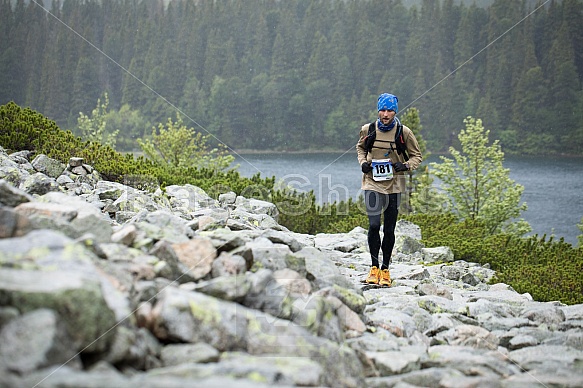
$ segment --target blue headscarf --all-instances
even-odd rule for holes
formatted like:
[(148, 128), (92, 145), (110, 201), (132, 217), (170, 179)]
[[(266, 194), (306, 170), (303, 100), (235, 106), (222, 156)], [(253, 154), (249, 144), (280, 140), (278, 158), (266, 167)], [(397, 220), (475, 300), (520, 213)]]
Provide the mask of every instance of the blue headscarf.
[(399, 119), (396, 116), (389, 124), (385, 125), (382, 123), (380, 119), (377, 119), (377, 124), (378, 128), (381, 132), (385, 132), (389, 131), (394, 128), (396, 123), (400, 123)]
[(394, 113), (398, 113), (398, 99), (395, 95), (387, 93), (382, 93), (378, 98), (378, 111), (385, 110), (392, 110), (396, 112)]

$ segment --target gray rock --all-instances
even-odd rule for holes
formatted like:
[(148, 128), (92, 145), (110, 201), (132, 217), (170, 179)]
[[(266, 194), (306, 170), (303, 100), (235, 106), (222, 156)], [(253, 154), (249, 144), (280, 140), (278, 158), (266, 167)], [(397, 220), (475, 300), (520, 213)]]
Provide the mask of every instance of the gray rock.
[(243, 231), (256, 230), (258, 225), (258, 223), (255, 225), (252, 224), (243, 220), (237, 220), (231, 218), (227, 220), (226, 226), (229, 230), (236, 231)]
[(478, 326), (470, 325), (465, 325), (461, 324), (438, 334), (437, 337), (444, 339), (446, 343), (452, 345), (467, 346), (480, 349), (497, 350), (499, 342), (498, 338), (487, 330)]
[(305, 245), (298, 241), (292, 234), (277, 230), (269, 229), (262, 233), (262, 237), (266, 238), (275, 244), (283, 244), (288, 246), (292, 252), (297, 252), (302, 249)]
[(180, 283), (184, 283), (196, 280), (191, 273), (189, 267), (179, 259), (179, 257), (173, 247), (173, 245), (166, 241), (162, 240), (154, 244), (152, 248), (149, 251), (150, 254), (158, 258), (162, 263), (166, 263), (167, 270), (161, 272), (160, 275), (166, 279)]
[(20, 204), (28, 202), (33, 201), (33, 197), (29, 194), (24, 191), (17, 188), (11, 183), (10, 183), (5, 179), (0, 179), (0, 204), (7, 206), (14, 207), (18, 206)]
[(325, 252), (319, 250), (313, 247), (305, 247), (293, 255), (304, 262), (306, 272), (316, 289), (332, 286), (336, 284), (346, 288), (351, 288), (352, 286), (350, 282), (344, 277)]
[(65, 206), (57, 204), (38, 202), (29, 202), (19, 205), (14, 209), (20, 214), (30, 217), (38, 216), (43, 218), (47, 218), (50, 220), (55, 219), (67, 223), (72, 221), (78, 214), (75, 208), (71, 206)]
[(55, 179), (59, 177), (65, 169), (66, 165), (57, 160), (50, 158), (43, 154), (38, 154), (31, 163), (31, 164), (37, 172), (42, 173), (47, 176)]
[(418, 352), (408, 352), (406, 348), (400, 348), (400, 350), (380, 352), (366, 352), (367, 357), (371, 359), (375, 367), (381, 376), (388, 376), (401, 374), (419, 370), (421, 367), (422, 354)]
[(7, 307), (0, 307), (0, 329), (7, 323), (13, 319), (19, 316), (20, 314), (17, 308), (9, 306), (5, 306)]
[(352, 288), (343, 287), (339, 285), (335, 284), (331, 286), (323, 288), (316, 292), (320, 295), (327, 296), (332, 296), (339, 299), (340, 301), (353, 311), (359, 314), (363, 312), (365, 308), (368, 303), (366, 299), (359, 290)]
[(423, 260), (428, 263), (443, 262), (454, 262), (454, 255), (452, 251), (449, 247), (436, 247), (434, 248), (422, 248)]
[(106, 349), (110, 342), (116, 322), (115, 314), (108, 306), (102, 293), (100, 283), (79, 273), (62, 271), (55, 272), (28, 271), (9, 269), (0, 269), (0, 299), (4, 304), (18, 308), (21, 313), (30, 312), (40, 308), (50, 308), (58, 312), (73, 339), (72, 350), (77, 351), (92, 352)]
[(426, 268), (412, 268), (408, 273), (401, 276), (401, 278), (411, 280), (420, 280), (429, 279), (430, 275)]
[(407, 236), (418, 241), (422, 239), (422, 235), (420, 227), (407, 220), (399, 220), (396, 225), (395, 230), (395, 235)]
[[(18, 213), (27, 216), (33, 228), (38, 229), (51, 229), (61, 231), (68, 236), (72, 238), (78, 238), (87, 233), (92, 233), (95, 239), (100, 242), (109, 241), (112, 231), (110, 224), (97, 209), (83, 201), (75, 198), (70, 198), (66, 195), (61, 193), (50, 193), (40, 199), (54, 200), (58, 197), (58, 202), (29, 202), (19, 205), (15, 209)], [(68, 201), (66, 206), (63, 202)]]
[(245, 211), (249, 213), (256, 214), (263, 214), (267, 215), (272, 217), (276, 222), (279, 214), (279, 212), (275, 204), (269, 202), (251, 198), (251, 199), (239, 196), (236, 198), (235, 205), (236, 207)]
[(162, 347), (149, 331), (145, 329), (125, 326), (118, 326), (111, 344), (104, 357), (104, 361), (112, 365), (119, 365), (130, 366), (138, 370), (150, 369), (156, 367), (160, 367), (161, 363), (158, 358)]
[(416, 330), (417, 332), (417, 325), (413, 318), (407, 314), (393, 308), (383, 306), (379, 306), (373, 311), (368, 312), (367, 316), (371, 323), (386, 330), (399, 337), (411, 337)]
[(165, 191), (166, 195), (169, 197), (171, 206), (174, 207), (185, 207), (190, 213), (201, 209), (202, 208), (214, 208), (219, 207), (219, 202), (211, 198), (205, 191), (198, 187), (188, 184), (181, 186), (176, 185), (166, 186)]
[(191, 343), (204, 342), (221, 351), (233, 350), (246, 352), (257, 355), (263, 354), (307, 357), (322, 364), (331, 373), (323, 379), (325, 384), (334, 383), (349, 386), (355, 386), (360, 383), (361, 369), (354, 353), (311, 334), (303, 327), (245, 307), (235, 303), (222, 301), (200, 293), (184, 291), (173, 288), (166, 288), (161, 293), (154, 309), (156, 326), (154, 332), (159, 338), (173, 339)]
[(18, 188), (30, 175), (35, 173), (34, 168), (30, 172), (19, 168), (18, 164), (8, 159), (0, 159), (0, 179), (5, 181), (14, 186)]
[(511, 338), (507, 346), (506, 347), (511, 350), (515, 350), (531, 346), (535, 346), (538, 344), (538, 340), (535, 338), (529, 335), (518, 335)]
[[(366, 385), (372, 387), (401, 387), (405, 388), (422, 387), (438, 387), (444, 382), (450, 380), (456, 382), (462, 381), (465, 377), (463, 373), (453, 368), (432, 367), (393, 376), (383, 377), (374, 377), (366, 379)], [(454, 383), (451, 387), (457, 387)], [(495, 385), (488, 385), (488, 387), (493, 386), (495, 387)], [(492, 379), (488, 381), (492, 384)], [(449, 385), (444, 385), (445, 387), (449, 387)]]
[(26, 234), (32, 229), (32, 225), (27, 217), (17, 212), (13, 209), (9, 207), (0, 207), (0, 238), (20, 237)]
[(577, 367), (583, 358), (583, 351), (564, 346), (540, 345), (539, 346), (527, 347), (512, 351), (508, 355), (511, 361), (515, 363), (526, 371), (534, 370), (555, 371), (568, 367)]
[(305, 358), (280, 358), (276, 364), (270, 357), (256, 356), (238, 352), (226, 352), (221, 358), (220, 363), (216, 366), (225, 372), (223, 373), (245, 376), (259, 374), (263, 375), (268, 383), (275, 385), (304, 386), (320, 386), (325, 380), (324, 371), (322, 367), (318, 362)]
[(580, 371), (567, 368), (561, 368), (550, 371), (542, 371), (534, 370), (523, 373), (510, 376), (507, 379), (503, 380), (504, 387), (533, 387), (537, 386), (544, 387), (565, 387), (574, 388), (583, 386), (583, 376)]
[(547, 304), (538, 304), (535, 306), (529, 306), (522, 312), (521, 316), (530, 320), (537, 324), (544, 324), (552, 328), (556, 328), (559, 324), (565, 321), (565, 315), (562, 309), (559, 308), (559, 307)]
[(93, 193), (98, 196), (100, 200), (104, 200), (109, 199), (114, 201), (121, 197), (125, 194), (129, 192), (133, 192), (137, 190), (125, 185), (115, 182), (105, 181), (98, 181), (95, 186)]
[(165, 210), (153, 210), (142, 217), (138, 216), (139, 217), (136, 221), (136, 226), (141, 230), (145, 232), (147, 236), (155, 240), (165, 240), (175, 244), (187, 242), (192, 235), (191, 230), (187, 225), (186, 221)]
[(137, 214), (136, 212), (126, 211), (119, 211), (115, 213), (115, 222), (119, 224), (123, 224), (126, 223), (134, 218)]
[(78, 167), (83, 165), (84, 163), (84, 158), (76, 157), (71, 157), (69, 160), (69, 166), (72, 167)]
[(360, 317), (355, 311), (351, 309), (339, 299), (333, 296), (327, 296), (326, 301), (334, 308), (334, 312), (338, 318), (339, 323), (344, 332), (344, 336), (347, 337), (360, 336), (367, 330), (366, 326)]
[(236, 193), (232, 192), (224, 193), (219, 195), (219, 203), (223, 206), (234, 205), (236, 201), (237, 196)]
[(122, 244), (130, 247), (136, 238), (138, 230), (136, 226), (132, 224), (129, 225), (125, 225), (121, 228), (111, 235), (111, 241), (114, 243)]
[(416, 288), (417, 293), (421, 296), (428, 295), (434, 295), (442, 297), (453, 300), (452, 294), (444, 287), (439, 286), (435, 284), (430, 281), (426, 282), (422, 282), (417, 285)]
[(217, 252), (212, 243), (209, 239), (201, 237), (195, 237), (195, 238), (179, 243), (171, 245), (178, 259), (188, 270), (189, 275), (195, 280), (202, 279), (209, 275), (212, 269), (212, 265), (217, 256)]
[(195, 284), (188, 283), (181, 286), (181, 288), (200, 292), (223, 300), (240, 302), (244, 300), (246, 296), (252, 288), (252, 284), (250, 278), (245, 273), (229, 276), (221, 276), (205, 281), (199, 282)]
[(286, 268), (290, 268), (301, 273), (305, 273), (304, 261), (290, 250), (289, 246), (282, 244), (275, 244), (265, 238), (261, 237), (245, 245), (250, 249), (252, 257), (253, 266), (251, 268), (252, 271), (256, 271), (263, 268), (272, 270), (273, 271)]
[(426, 295), (418, 298), (418, 305), (422, 308), (426, 310), (431, 313), (448, 313), (464, 315), (467, 314), (466, 305), (453, 300), (433, 295)]
[(412, 254), (418, 252), (422, 252), (423, 248), (425, 248), (424, 244), (422, 244), (419, 240), (407, 235), (398, 235), (396, 234), (395, 249), (400, 252), (406, 254)]
[(164, 346), (161, 350), (160, 358), (163, 366), (172, 366), (187, 363), (207, 363), (220, 361), (219, 360), (220, 353), (213, 347), (205, 343), (196, 343), (192, 344), (171, 344)]
[(206, 237), (210, 239), (219, 253), (224, 251), (229, 252), (234, 250), (245, 245), (246, 241), (243, 234), (224, 228), (218, 228), (220, 229), (213, 230), (203, 231), (198, 234), (201, 236)]
[[(447, 313), (439, 313), (432, 315), (432, 321), (430, 325), (424, 333), (428, 336), (433, 337), (445, 331), (448, 331), (462, 324), (453, 314)], [(435, 342), (435, 344), (445, 344), (446, 340), (442, 341)]]
[(296, 271), (288, 268), (285, 268), (280, 270), (274, 271), (273, 276), (274, 280), (287, 291), (287, 293), (294, 295), (303, 296), (309, 295), (312, 291), (310, 282), (306, 278)]
[[(264, 229), (272, 229), (283, 230), (284, 228), (280, 226), (274, 218), (267, 214), (263, 213), (266, 209), (261, 209), (254, 212), (249, 211), (244, 207), (239, 206), (230, 212), (230, 218), (227, 223), (227, 226), (234, 227), (238, 230), (245, 230), (257, 228)], [(238, 225), (244, 223), (244, 227), (238, 227)]]
[(363, 249), (367, 244), (367, 236), (364, 234), (317, 234), (314, 239), (314, 246), (319, 249), (324, 250), (337, 250), (343, 252), (351, 252), (358, 249)]
[(238, 255), (233, 255), (229, 253), (223, 251), (219, 255), (213, 262), (211, 266), (212, 267), (211, 271), (212, 277), (227, 276), (241, 274), (248, 270), (246, 260), (242, 256)]
[(516, 374), (521, 373), (521, 369), (512, 363), (508, 363), (506, 359), (496, 352), (487, 353), (482, 350), (464, 346), (438, 345), (429, 348), (427, 357), (423, 361), (423, 368), (432, 367), (450, 367), (458, 370), (466, 375), (478, 375), (490, 378), (494, 381), (500, 380), (502, 376), (510, 376)]
[(71, 364), (78, 366), (80, 362), (77, 357), (77, 349), (71, 345), (72, 340), (64, 323), (56, 313), (52, 310), (42, 308), (25, 313), (15, 318), (2, 328), (0, 332), (0, 366), (17, 373), (22, 374), (53, 365)]
[(19, 151), (13, 153), (9, 155), (9, 159), (13, 161), (18, 165), (18, 169), (24, 172), (32, 173), (36, 172), (34, 168), (30, 162), (30, 159), (33, 153), (29, 151)]
[(20, 184), (19, 188), (29, 194), (43, 195), (49, 192), (54, 191), (58, 191), (60, 187), (55, 178), (48, 177), (47, 175), (38, 172), (25, 178), (25, 180)]
[(564, 311), (565, 319), (570, 320), (583, 320), (583, 304), (579, 304), (575, 305), (565, 306), (560, 306), (560, 309)]
[(18, 379), (14, 386), (23, 387), (25, 386), (32, 387), (39, 384), (49, 387), (80, 387), (87, 388), (110, 387), (131, 387), (130, 378), (112, 369), (107, 370), (85, 371), (70, 367), (67, 365), (62, 365), (57, 367), (55, 366), (39, 370), (24, 377)]
[[(143, 209), (149, 212), (154, 212), (158, 210), (162, 210), (167, 209), (161, 204), (156, 202), (154, 197), (142, 191), (136, 190), (128, 186), (123, 186), (123, 190), (120, 196), (115, 199), (108, 208), (107, 211), (111, 213), (115, 213), (121, 211), (140, 213)], [(113, 194), (109, 194), (114, 198), (117, 194), (117, 193)]]
[(266, 269), (261, 269), (256, 272), (249, 275), (249, 279), (251, 282), (251, 288), (242, 304), (250, 308), (262, 311), (279, 318), (290, 319), (293, 311), (292, 307), (293, 299), (289, 291), (283, 286), (277, 282), (273, 276), (273, 271)]
[(456, 266), (453, 266), (445, 265), (440, 267), (443, 275), (446, 279), (453, 280), (459, 280), (462, 275), (462, 269)]
[(479, 285), (480, 281), (477, 277), (470, 273), (466, 273), (459, 279), (464, 283), (473, 286)]
[(71, 188), (75, 187), (74, 184), (75, 183), (72, 178), (66, 175), (60, 175), (60, 176), (56, 178), (56, 182), (60, 185), (62, 186), (66, 186), (67, 188)]

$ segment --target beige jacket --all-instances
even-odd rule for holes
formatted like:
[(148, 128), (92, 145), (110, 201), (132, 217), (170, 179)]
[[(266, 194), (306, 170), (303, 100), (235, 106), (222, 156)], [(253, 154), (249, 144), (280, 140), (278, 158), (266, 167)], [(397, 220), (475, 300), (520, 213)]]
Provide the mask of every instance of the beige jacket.
[[(404, 157), (398, 154), (396, 150), (389, 150), (389, 146), (391, 141), (394, 149), (396, 127), (391, 130), (386, 132), (382, 132), (378, 130), (378, 122), (377, 120), (376, 140), (371, 152), (367, 153), (364, 144), (364, 138), (368, 135), (369, 124), (364, 124), (360, 130), (360, 135), (359, 140), (356, 146), (359, 166), (366, 162), (372, 162), (373, 159), (389, 159), (393, 162), (400, 162), (405, 163)], [(406, 183), (406, 177), (405, 172), (394, 173), (393, 179), (385, 181), (373, 181), (372, 172), (369, 173), (363, 174), (361, 188), (363, 190), (370, 190), (385, 194), (400, 193), (405, 191)], [(407, 162), (411, 171), (419, 167), (422, 161), (422, 157), (417, 140), (411, 130), (407, 127), (403, 125), (403, 135), (408, 152), (409, 158)], [(385, 156), (388, 150), (390, 154)]]

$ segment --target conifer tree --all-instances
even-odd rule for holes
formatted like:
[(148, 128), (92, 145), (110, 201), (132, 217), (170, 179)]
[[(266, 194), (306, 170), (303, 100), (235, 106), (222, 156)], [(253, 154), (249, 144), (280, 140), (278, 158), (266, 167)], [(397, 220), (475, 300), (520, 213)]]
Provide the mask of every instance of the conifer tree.
[(447, 195), (447, 203), (450, 212), (454, 213), (461, 219), (481, 220), (492, 234), (500, 232), (506, 232), (520, 236), (532, 230), (527, 222), (519, 218), (521, 213), (527, 209), (526, 203), (520, 203), (521, 197), (524, 187), (514, 182), (509, 176), (509, 170), (503, 167), (504, 155), (497, 140), (490, 145), (488, 138), (490, 131), (484, 129), (481, 120), (469, 117), (464, 120), (465, 126), (461, 131), (458, 137), (461, 144), (461, 152), (450, 146), (449, 150), (453, 159), (441, 155), (442, 163), (430, 163), (431, 172), (442, 181), (442, 188)]
[(96, 66), (96, 61), (90, 57), (81, 57), (78, 62), (73, 78), (73, 82), (71, 108), (71, 114), (75, 116), (80, 112), (89, 111), (94, 101), (99, 98), (99, 90), (100, 90)]

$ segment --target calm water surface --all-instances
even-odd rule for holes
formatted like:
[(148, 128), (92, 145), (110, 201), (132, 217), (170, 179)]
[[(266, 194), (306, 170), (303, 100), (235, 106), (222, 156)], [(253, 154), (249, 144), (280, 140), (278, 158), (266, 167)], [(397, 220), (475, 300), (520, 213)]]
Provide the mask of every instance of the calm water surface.
[[(583, 158), (563, 157), (542, 160), (536, 157), (506, 157), (504, 165), (509, 169), (511, 179), (524, 186), (522, 201), (527, 203), (528, 209), (522, 217), (532, 225), (533, 234), (562, 237), (571, 244), (577, 245), (577, 236), (581, 233), (577, 227), (583, 216)], [(241, 174), (249, 177), (259, 172), (263, 178), (275, 176), (277, 180), (301, 191), (313, 190), (319, 203), (347, 200), (349, 197), (356, 198), (360, 195), (361, 170), (356, 159), (356, 153), (352, 151), (345, 154), (291, 154), (287, 153), (253, 154), (245, 154), (237, 156), (235, 161)], [(427, 162), (438, 161), (438, 157), (431, 157)]]

